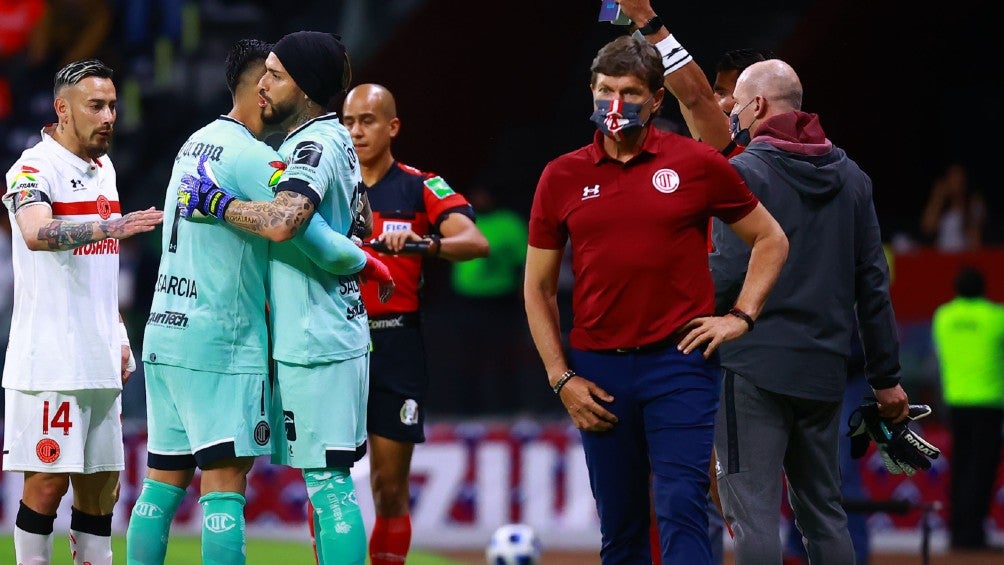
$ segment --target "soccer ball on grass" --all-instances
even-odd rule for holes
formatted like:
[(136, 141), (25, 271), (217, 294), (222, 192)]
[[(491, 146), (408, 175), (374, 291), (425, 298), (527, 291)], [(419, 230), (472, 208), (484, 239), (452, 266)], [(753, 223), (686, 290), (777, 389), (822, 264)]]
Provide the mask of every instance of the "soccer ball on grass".
[(540, 541), (531, 527), (525, 524), (507, 524), (500, 527), (495, 531), (489, 544), (486, 549), (486, 558), (488, 565), (539, 565), (542, 549)]

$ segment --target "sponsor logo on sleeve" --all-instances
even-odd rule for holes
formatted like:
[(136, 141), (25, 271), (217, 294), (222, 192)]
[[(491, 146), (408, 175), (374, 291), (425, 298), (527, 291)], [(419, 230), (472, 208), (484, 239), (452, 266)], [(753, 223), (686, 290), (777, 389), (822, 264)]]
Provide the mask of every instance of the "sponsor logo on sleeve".
[(49, 202), (49, 200), (45, 193), (37, 189), (37, 183), (27, 181), (23, 181), (15, 190), (4, 197), (4, 200), (10, 208), (15, 213), (23, 207), (30, 204)]
[(284, 172), (286, 168), (285, 162), (281, 161), (272, 161), (267, 164), (274, 169), (268, 182), (268, 187), (275, 187), (279, 183)]
[(32, 188), (33, 187), (37, 186), (37, 179), (35, 176), (40, 170), (24, 165), (23, 165), (20, 172), (17, 173), (13, 178), (9, 188), (13, 188), (22, 182), (30, 183)]
[(454, 191), (450, 186), (440, 175), (424, 180), (425, 187), (431, 191), (438, 199), (443, 199), (456, 193)]
[(316, 167), (319, 165), (323, 150), (323, 146), (317, 142), (311, 141), (305, 141), (298, 144), (295, 148), (292, 154), (291, 164), (296, 165), (302, 165), (310, 167)]

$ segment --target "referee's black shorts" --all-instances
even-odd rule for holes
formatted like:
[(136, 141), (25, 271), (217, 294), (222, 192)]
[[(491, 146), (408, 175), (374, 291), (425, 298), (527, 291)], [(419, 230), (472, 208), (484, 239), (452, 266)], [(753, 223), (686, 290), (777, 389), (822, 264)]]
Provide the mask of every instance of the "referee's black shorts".
[(367, 420), (367, 429), (369, 433), (395, 440), (412, 443), (421, 443), (425, 441), (424, 427), (425, 417), (424, 401), (429, 385), (424, 342), (422, 337), (418, 313), (408, 313), (370, 319), (373, 349), (370, 358), (370, 384)]

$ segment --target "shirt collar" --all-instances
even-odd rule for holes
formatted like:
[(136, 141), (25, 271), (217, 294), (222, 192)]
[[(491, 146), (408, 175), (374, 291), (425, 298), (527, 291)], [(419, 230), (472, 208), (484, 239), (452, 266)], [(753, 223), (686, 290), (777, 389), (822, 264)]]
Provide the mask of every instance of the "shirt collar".
[[(624, 164), (628, 164), (645, 155), (654, 155), (657, 150), (658, 139), (665, 135), (650, 123), (645, 126), (647, 132), (640, 153)], [(589, 145), (587, 150), (591, 160), (594, 165), (600, 165), (604, 160), (615, 161), (617, 160), (607, 154), (603, 146), (603, 141), (604, 135), (599, 131), (595, 131), (592, 144)]]
[(313, 123), (319, 121), (333, 119), (338, 120), (338, 113), (333, 111), (315, 117), (308, 120), (286, 135), (285, 140), (289, 139)]
[(47, 151), (59, 158), (83, 175), (87, 175), (96, 173), (97, 169), (103, 165), (99, 159), (88, 161), (82, 159), (65, 147), (51, 137), (44, 129), (41, 132), (42, 142)]

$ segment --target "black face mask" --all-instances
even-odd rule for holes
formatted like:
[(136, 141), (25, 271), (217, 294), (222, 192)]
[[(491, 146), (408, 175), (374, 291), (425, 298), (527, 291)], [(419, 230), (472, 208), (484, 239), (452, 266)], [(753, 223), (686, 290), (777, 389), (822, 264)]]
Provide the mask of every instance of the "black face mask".
[(729, 118), (730, 122), (730, 133), (734, 142), (738, 145), (746, 146), (750, 143), (751, 139), (750, 127), (755, 123), (756, 119), (753, 120), (747, 128), (740, 129), (739, 120), (739, 114), (755, 100), (751, 100), (736, 113), (730, 114)]

